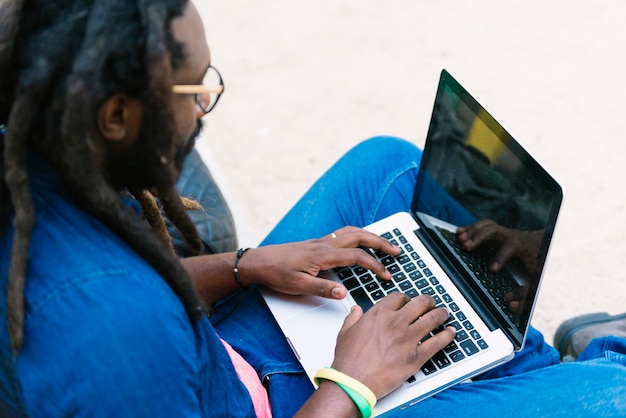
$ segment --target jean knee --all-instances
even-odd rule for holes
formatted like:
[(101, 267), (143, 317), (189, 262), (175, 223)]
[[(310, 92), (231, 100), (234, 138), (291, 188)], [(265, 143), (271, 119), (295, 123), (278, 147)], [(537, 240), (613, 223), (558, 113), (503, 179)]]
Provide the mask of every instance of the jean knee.
[(352, 167), (356, 165), (362, 165), (366, 167), (371, 167), (385, 161), (392, 162), (396, 165), (400, 166), (406, 163), (415, 163), (419, 164), (422, 154), (421, 149), (414, 144), (402, 138), (391, 136), (375, 136), (361, 142), (352, 148), (343, 158), (349, 160)]
[(376, 152), (385, 157), (406, 158), (419, 161), (422, 155), (422, 150), (415, 144), (403, 138), (392, 136), (386, 136), (375, 136), (361, 142), (356, 148), (363, 147), (370, 150), (370, 152)]

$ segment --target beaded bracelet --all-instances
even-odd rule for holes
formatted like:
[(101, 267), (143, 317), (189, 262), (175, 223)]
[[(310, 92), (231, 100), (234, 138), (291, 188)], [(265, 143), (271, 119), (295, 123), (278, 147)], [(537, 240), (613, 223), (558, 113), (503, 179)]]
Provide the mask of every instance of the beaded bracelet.
[(235, 280), (241, 288), (245, 288), (245, 287), (242, 283), (240, 278), (238, 265), (241, 258), (244, 253), (250, 249), (251, 248), (240, 248), (237, 252), (233, 270), (234, 274)]
[(333, 381), (352, 399), (364, 418), (369, 418), (372, 414), (373, 407), (376, 403), (376, 396), (369, 388), (357, 380), (332, 368), (326, 367), (327, 368), (322, 368), (314, 375), (314, 380), (318, 387), (321, 379)]

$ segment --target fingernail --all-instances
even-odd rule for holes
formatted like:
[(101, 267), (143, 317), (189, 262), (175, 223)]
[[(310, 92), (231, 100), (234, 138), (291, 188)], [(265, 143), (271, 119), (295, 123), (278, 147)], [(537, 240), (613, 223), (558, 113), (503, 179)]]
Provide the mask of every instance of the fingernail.
[(331, 292), (331, 296), (336, 299), (341, 299), (343, 295), (342, 294), (341, 289), (338, 287), (334, 287)]

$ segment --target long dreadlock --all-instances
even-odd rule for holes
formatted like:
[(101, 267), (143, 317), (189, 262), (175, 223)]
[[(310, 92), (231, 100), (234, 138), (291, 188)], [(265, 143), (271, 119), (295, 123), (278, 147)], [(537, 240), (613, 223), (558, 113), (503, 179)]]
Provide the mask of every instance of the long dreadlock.
[(9, 313), (9, 331), (13, 350), (16, 354), (22, 346), (25, 302), (23, 293), (28, 262), (28, 251), (34, 216), (26, 158), (27, 151), (38, 153), (54, 166), (79, 207), (95, 216), (118, 234), (155, 268), (182, 301), (190, 317), (198, 318), (205, 312), (185, 270), (171, 251), (167, 241), (156, 236), (147, 223), (137, 221), (136, 215), (120, 201), (119, 189), (112, 187), (105, 163), (97, 157), (104, 144), (96, 128), (95, 116), (100, 104), (113, 94), (122, 93), (141, 99), (145, 107), (143, 125), (144, 135), (133, 145), (143, 160), (141, 170), (134, 170), (128, 162), (127, 189), (145, 203), (145, 190), (152, 190), (162, 204), (165, 214), (180, 230), (192, 250), (200, 250), (200, 240), (175, 188), (176, 175), (174, 139), (176, 132), (171, 105), (171, 71), (184, 61), (184, 52), (181, 45), (175, 42), (170, 30), (171, 20), (182, 13), (187, 0), (0, 0), (0, 124), (7, 128), (0, 146), (2, 180), (0, 184), (0, 227), (4, 229), (11, 218), (15, 229), (8, 280), (7, 298)]

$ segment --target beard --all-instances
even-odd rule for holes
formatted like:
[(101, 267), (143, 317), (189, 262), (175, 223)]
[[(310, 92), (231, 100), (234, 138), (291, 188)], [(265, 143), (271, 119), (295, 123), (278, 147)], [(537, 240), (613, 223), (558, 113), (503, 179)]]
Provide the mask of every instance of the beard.
[(202, 121), (198, 120), (195, 130), (189, 137), (183, 137), (176, 129), (172, 115), (156, 111), (148, 105), (145, 109), (140, 131), (135, 142), (123, 150), (109, 156), (105, 162), (108, 179), (113, 187), (119, 190), (125, 189), (134, 190), (149, 190), (173, 187), (181, 173), (185, 159), (193, 149), (197, 138), (203, 127)]
[(197, 119), (196, 128), (189, 137), (185, 139), (182, 146), (177, 147), (174, 156), (174, 166), (178, 174), (177, 179), (182, 171), (184, 162), (195, 146), (196, 141), (201, 132), (203, 128), (203, 122), (201, 119)]

